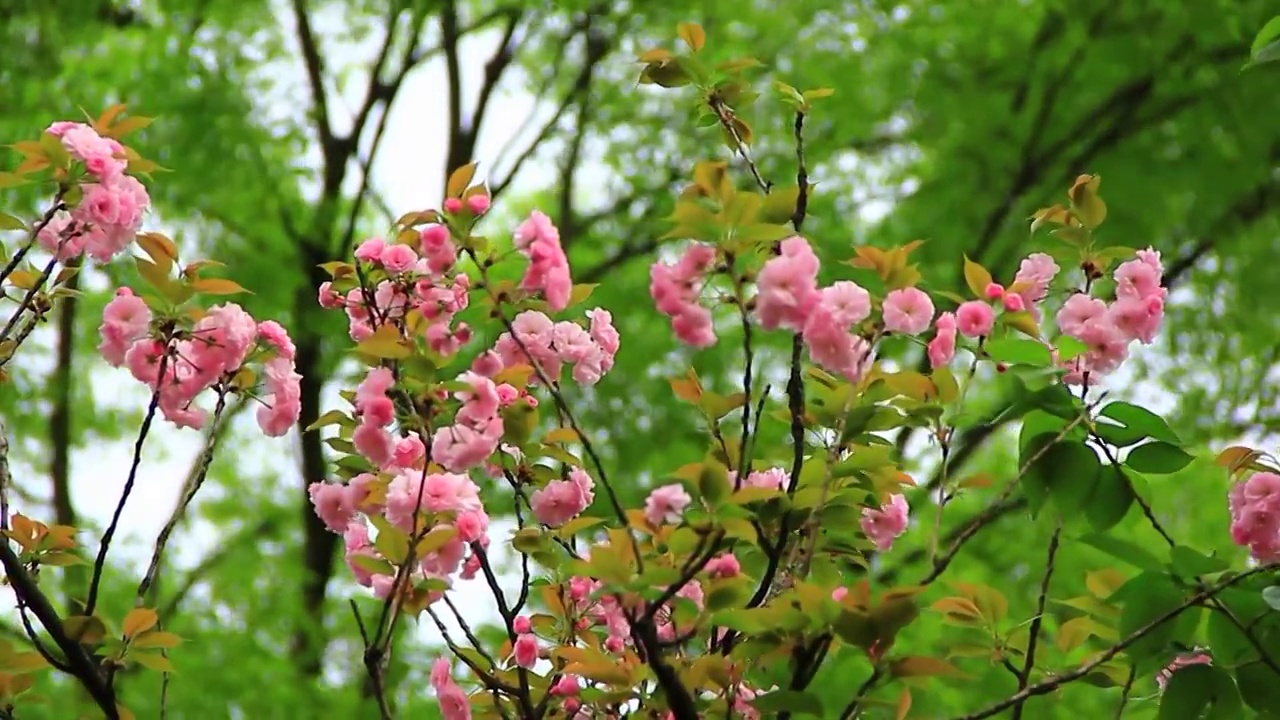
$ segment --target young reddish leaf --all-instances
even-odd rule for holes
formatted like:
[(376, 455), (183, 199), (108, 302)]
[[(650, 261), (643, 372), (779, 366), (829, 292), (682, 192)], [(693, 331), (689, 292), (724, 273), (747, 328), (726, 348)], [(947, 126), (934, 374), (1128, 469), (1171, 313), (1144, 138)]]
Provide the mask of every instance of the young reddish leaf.
[(163, 258), (172, 261), (178, 260), (178, 251), (172, 240), (160, 233), (138, 233), (136, 240), (140, 247), (154, 260), (160, 264)]
[(907, 717), (912, 705), (912, 696), (909, 688), (904, 687), (898, 698), (896, 709), (895, 720), (905, 720)]
[(552, 444), (579, 442), (580, 437), (576, 430), (571, 427), (560, 427), (549, 431), (543, 435), (542, 442)]
[(111, 127), (117, 117), (125, 111), (127, 107), (125, 104), (117, 104), (107, 108), (98, 118), (92, 121), (92, 126), (97, 133), (102, 134)]
[(149, 630), (157, 624), (158, 616), (155, 610), (144, 608), (134, 608), (127, 613), (122, 624), (122, 633), (127, 638), (131, 638)]
[(165, 673), (174, 673), (175, 669), (166, 657), (158, 652), (139, 652), (135, 653), (131, 653), (127, 656), (130, 661), (149, 669)]
[(926, 677), (945, 676), (962, 677), (966, 674), (950, 663), (942, 659), (924, 656), (910, 656), (890, 662), (890, 673), (896, 677)]
[(244, 293), (250, 292), (237, 283), (231, 280), (220, 278), (205, 278), (196, 280), (191, 283), (191, 288), (198, 292), (215, 295), (226, 295)]
[(107, 137), (118, 139), (149, 126), (153, 122), (153, 118), (135, 116), (123, 120), (110, 127), (103, 135)]
[(152, 631), (143, 634), (137, 637), (131, 642), (131, 646), (139, 649), (162, 648), (166, 649), (175, 647), (182, 642), (182, 638), (173, 633), (164, 631)]
[(677, 26), (677, 34), (690, 48), (693, 52), (697, 53), (704, 47), (706, 38), (704, 29), (696, 23), (682, 22)]
[(8, 283), (20, 289), (29, 290), (35, 286), (39, 280), (39, 276), (29, 271), (19, 269), (11, 272), (8, 278)]
[(974, 624), (983, 620), (983, 613), (971, 600), (961, 597), (947, 597), (937, 601), (930, 606), (933, 610), (944, 613), (948, 619), (965, 624)]
[(674, 57), (670, 51), (659, 48), (655, 48), (640, 53), (637, 57), (638, 61), (645, 64), (660, 63), (670, 60)]
[(978, 298), (985, 298), (985, 288), (993, 282), (991, 274), (985, 267), (964, 255), (964, 277), (969, 290)]
[(374, 357), (388, 359), (402, 359), (410, 356), (412, 350), (401, 337), (399, 332), (394, 326), (384, 324), (369, 337), (359, 343), (356, 347), (357, 351)]
[(697, 404), (702, 394), (702, 388), (696, 372), (691, 367), (685, 377), (681, 378), (671, 378), (669, 381), (673, 391), (678, 398), (687, 402)]
[(452, 172), (447, 182), (446, 193), (446, 198), (453, 198), (460, 197), (469, 185), (474, 177), (478, 165), (474, 161), (458, 168)]

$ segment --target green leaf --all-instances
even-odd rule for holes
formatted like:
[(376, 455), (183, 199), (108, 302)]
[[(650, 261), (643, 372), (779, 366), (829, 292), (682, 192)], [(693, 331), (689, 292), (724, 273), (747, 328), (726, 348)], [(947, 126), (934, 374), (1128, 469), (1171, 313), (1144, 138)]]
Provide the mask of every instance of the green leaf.
[(788, 690), (779, 690), (756, 697), (751, 703), (757, 710), (766, 713), (776, 713), (782, 711), (812, 715), (818, 717), (828, 717), (820, 700), (815, 694), (811, 693)]
[(1041, 451), (1047, 443), (1053, 443), (1056, 436), (1047, 433), (1034, 439), (1028, 448), (1024, 448), (1024, 456), (1034, 457), (1040, 455), (1024, 474), (1022, 482), (1033, 516), (1042, 508), (1045, 500), (1051, 498), (1063, 516), (1070, 517), (1082, 511), (1097, 484), (1102, 467), (1098, 457), (1092, 449), (1082, 443), (1061, 441)]
[(1097, 432), (1106, 441), (1118, 447), (1123, 447), (1149, 438), (1177, 445), (1180, 441), (1178, 437), (1162, 418), (1146, 409), (1126, 402), (1111, 402), (1099, 412), (1099, 416), (1116, 421), (1119, 425), (1097, 423)]
[(1101, 534), (1095, 534), (1081, 537), (1079, 541), (1142, 570), (1157, 571), (1161, 568), (1162, 564), (1158, 558), (1143, 547), (1129, 541)]
[(994, 360), (1011, 364), (1025, 364), (1040, 367), (1047, 367), (1053, 364), (1051, 349), (1043, 343), (1035, 340), (1012, 337), (992, 339), (985, 344), (986, 353)]
[(1264, 663), (1260, 661), (1237, 667), (1235, 676), (1239, 691), (1245, 704), (1256, 711), (1263, 712), (1274, 711), (1276, 706), (1276, 689), (1280, 684), (1280, 677)]
[(1262, 590), (1262, 597), (1265, 603), (1274, 610), (1280, 611), (1280, 586), (1272, 586)]
[[(1156, 621), (1183, 604), (1185, 598), (1183, 593), (1168, 576), (1156, 571), (1148, 571), (1136, 577), (1116, 592), (1111, 599), (1122, 603), (1121, 615), (1117, 629), (1120, 636), (1126, 637)], [(1165, 663), (1171, 650), (1170, 643), (1176, 637), (1180, 637), (1179, 628), (1183, 620), (1190, 620), (1193, 624), (1198, 618), (1197, 613), (1183, 612), (1174, 620), (1163, 622), (1129, 646), (1126, 652), (1135, 663), (1150, 662)]]
[(1210, 574), (1226, 570), (1230, 567), (1228, 563), (1220, 559), (1207, 556), (1189, 547), (1179, 545), (1172, 548), (1170, 564), (1175, 573), (1189, 579), (1201, 575)]
[(1095, 532), (1105, 532), (1121, 522), (1128, 514), (1136, 499), (1132, 485), (1120, 466), (1106, 465), (1101, 468), (1095, 485), (1089, 493), (1084, 509), (1086, 520)]
[(304, 432), (310, 432), (329, 425), (341, 424), (348, 419), (347, 415), (343, 412), (339, 410), (331, 410), (326, 412), (305, 428)]
[(1276, 16), (1267, 22), (1255, 37), (1250, 49), (1250, 57), (1255, 58), (1269, 45), (1280, 38), (1280, 16)]
[(1150, 474), (1170, 474), (1175, 473), (1187, 466), (1194, 458), (1177, 446), (1163, 441), (1156, 441), (1138, 447), (1131, 451), (1125, 461), (1127, 466), (1137, 471)]
[(8, 213), (0, 212), (0, 231), (7, 230), (21, 230), (27, 227), (26, 222)]
[(1060, 335), (1053, 342), (1054, 347), (1058, 350), (1059, 360), (1065, 362), (1084, 354), (1088, 350), (1088, 346), (1083, 342), (1073, 337), (1066, 335)]
[[(1173, 672), (1161, 697), (1158, 720), (1196, 720), (1203, 717), (1236, 720), (1241, 717), (1242, 706), (1240, 694), (1230, 675), (1224, 669), (1206, 664), (1196, 664), (1179, 668)], [(1206, 716), (1204, 711), (1211, 708), (1211, 712)]]

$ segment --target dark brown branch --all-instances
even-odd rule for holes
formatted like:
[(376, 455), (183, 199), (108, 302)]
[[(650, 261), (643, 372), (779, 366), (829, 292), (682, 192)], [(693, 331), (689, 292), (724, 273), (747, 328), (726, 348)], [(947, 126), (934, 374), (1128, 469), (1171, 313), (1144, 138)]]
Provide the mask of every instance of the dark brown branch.
[[(1050, 539), (1047, 556), (1046, 567), (1041, 583), (1035, 613), (1029, 626), (1029, 639), (1023, 667), (1018, 677), (1018, 690), (1026, 689), (1030, 681), (1031, 674), (1034, 669), (1036, 652), (1039, 641), (1051, 580), (1054, 572), (1057, 553), (1059, 547), (1062, 529), (1062, 524), (1060, 520)], [(1025, 706), (1023, 701), (1014, 704), (1011, 720), (1020, 720)]]
[(306, 0), (292, 0), (292, 7), (309, 86), (311, 91), (317, 130), (325, 157), (326, 165), (335, 160), (332, 156), (336, 139), (332, 126), (324, 84), (324, 62), (312, 29), (306, 6)]

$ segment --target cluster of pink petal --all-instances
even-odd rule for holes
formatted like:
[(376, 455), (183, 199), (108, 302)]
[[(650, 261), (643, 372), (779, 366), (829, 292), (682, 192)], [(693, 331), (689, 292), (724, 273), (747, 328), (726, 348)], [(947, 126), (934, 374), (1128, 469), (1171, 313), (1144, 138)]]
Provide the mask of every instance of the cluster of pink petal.
[(397, 441), (388, 429), (395, 419), (395, 406), (388, 394), (395, 382), (394, 374), (390, 368), (376, 367), (370, 370), (366, 376), (357, 386), (354, 401), (354, 414), (358, 422), (351, 439), (357, 452), (379, 468), (390, 467), (395, 461)]
[(214, 306), (186, 332), (177, 338), (159, 338), (152, 335), (152, 315), (144, 301), (127, 288), (120, 288), (104, 310), (98, 350), (105, 360), (114, 367), (126, 366), (137, 380), (158, 391), (158, 408), (166, 419), (181, 427), (201, 428), (207, 419), (206, 411), (194, 405), (195, 398), (208, 388), (233, 379), (256, 349), (264, 359), (263, 384), (258, 393), (262, 404), (257, 413), (258, 424), (268, 436), (282, 436), (297, 422), (300, 411), (300, 376), (295, 372), (293, 344), (284, 328), (273, 321), (255, 322), (249, 314), (233, 303)]
[(452, 425), (438, 429), (432, 438), (432, 458), (452, 472), (465, 472), (484, 463), (499, 447), (504, 431), (501, 409), (519, 401), (537, 403), (534, 399), (508, 384), (496, 385), (492, 379), (474, 372), (466, 372), (457, 379), (467, 384), (469, 389), (455, 393), (454, 397), (461, 402)]
[(347, 484), (315, 482), (308, 489), (314, 511), (330, 531), (343, 535), (346, 561), (360, 585), (372, 588), (378, 597), (387, 598), (393, 589), (395, 574), (372, 573), (357, 560), (361, 557), (385, 560), (393, 566), (404, 563), (404, 558), (383, 558), (375, 547), (375, 539), (370, 537), (367, 517), (381, 516), (391, 525), (408, 534), (414, 533), (415, 517), (428, 523), (428, 530), (451, 526), (457, 533), (440, 548), (417, 559), (415, 579), (435, 578), (450, 584), (454, 575), (470, 580), (480, 569), (480, 559), (474, 548), (486, 549), (489, 545), (489, 520), (479, 497), (479, 489), (468, 476), (452, 473), (424, 473), (423, 444), (416, 438), (405, 438), (396, 453), (396, 461), (386, 470), (392, 474), (383, 503), (370, 501), (370, 487), (378, 478), (369, 472), (356, 476)]
[(1130, 344), (1136, 340), (1148, 345), (1152, 342), (1163, 319), (1166, 290), (1161, 284), (1163, 270), (1159, 253), (1151, 249), (1138, 251), (1136, 258), (1120, 265), (1115, 271), (1116, 299), (1111, 305), (1082, 293), (1071, 295), (1056, 316), (1057, 325), (1063, 333), (1084, 343), (1088, 347), (1083, 355), (1067, 363), (1069, 371), (1064, 380), (1071, 384), (1091, 383), (1118, 368), (1127, 359)]
[(1184, 667), (1200, 664), (1212, 664), (1212, 658), (1208, 653), (1201, 650), (1197, 650), (1181, 654), (1177, 656), (1165, 667), (1156, 674), (1156, 681), (1162, 693), (1175, 672)]
[(716, 340), (710, 311), (699, 303), (699, 299), (705, 279), (715, 260), (715, 248), (707, 244), (695, 243), (689, 246), (674, 265), (656, 262), (650, 267), (650, 293), (659, 312), (671, 318), (672, 329), (679, 340), (691, 346), (700, 348), (712, 346)]
[(63, 146), (72, 157), (84, 164), (92, 182), (81, 183), (82, 199), (68, 211), (59, 211), (37, 236), (42, 246), (64, 261), (86, 254), (100, 262), (108, 262), (130, 244), (141, 225), (144, 213), (150, 207), (150, 199), (144, 186), (135, 178), (124, 173), (128, 163), (124, 156), (124, 148), (114, 139), (101, 137), (91, 126), (82, 123), (58, 122), (50, 126), (46, 132), (60, 139)]
[(446, 720), (470, 720), (472, 716), (469, 699), (465, 692), (452, 677), (450, 662), (444, 658), (439, 658), (433, 664), (430, 679), (432, 685), (436, 693), (442, 717)]
[(878, 551), (885, 552), (890, 550), (894, 542), (906, 529), (909, 515), (909, 507), (904, 495), (894, 494), (889, 501), (878, 508), (863, 507), (860, 523), (861, 528), (866, 535), (876, 546)]
[(512, 658), (517, 666), (527, 669), (532, 669), (539, 657), (540, 653), (536, 637), (533, 633), (530, 619), (526, 616), (519, 616), (513, 619), (513, 629), (517, 637), (513, 645)]
[(693, 500), (681, 484), (670, 484), (653, 489), (646, 498), (644, 512), (646, 518), (651, 525), (656, 526), (667, 524), (676, 524), (680, 522), (686, 509)]
[(391, 323), (401, 327), (408, 312), (416, 308), (426, 321), (425, 340), (434, 352), (447, 357), (456, 353), (473, 335), (466, 323), (454, 323), (455, 316), (469, 305), (470, 278), (462, 273), (452, 273), (456, 258), (456, 251), (445, 227), (431, 224), (421, 232), (421, 255), (408, 245), (387, 243), (380, 238), (371, 238), (363, 242), (355, 252), (356, 259), (386, 272), (388, 277), (377, 284), (369, 298), (361, 287), (351, 289), (344, 297), (336, 292), (330, 282), (323, 283), (319, 290), (319, 302), (324, 308), (344, 309), (348, 317), (349, 335), (357, 341), (369, 338), (381, 324)]
[(553, 527), (561, 526), (581, 514), (594, 500), (594, 481), (583, 469), (574, 467), (570, 472), (567, 480), (551, 480), (546, 486), (533, 492), (529, 500), (535, 517), (542, 524)]
[[(786, 470), (779, 468), (772, 468), (762, 471), (753, 471), (744, 478), (741, 484), (742, 488), (760, 488), (772, 490), (782, 490), (787, 487), (789, 478)], [(729, 471), (729, 485), (734, 486), (737, 482), (737, 471)]]
[(1253, 475), (1245, 481), (1234, 485), (1229, 492), (1228, 497), (1231, 520), (1231, 536), (1235, 543), (1249, 549), (1252, 556), (1260, 562), (1272, 562), (1280, 560), (1280, 475), (1269, 472), (1261, 472)]
[[(766, 262), (757, 279), (756, 316), (762, 328), (769, 329), (787, 329), (801, 334), (812, 360), (827, 369), (857, 383), (874, 361), (872, 344), (850, 330), (871, 315), (871, 300), (867, 291), (851, 281), (839, 281), (821, 290), (816, 283), (820, 262), (805, 239), (795, 236), (781, 242), (779, 255)], [(917, 317), (922, 310), (914, 294), (897, 295), (892, 304), (886, 299), (886, 321)], [(932, 314), (931, 302), (926, 310)]]
[(572, 283), (568, 262), (561, 244), (558, 230), (545, 214), (536, 210), (515, 230), (514, 241), (517, 249), (529, 258), (530, 264), (521, 282), (520, 288), (533, 292), (541, 292), (553, 312), (564, 310), (568, 305), (572, 289)]
[[(612, 369), (620, 344), (620, 337), (612, 322), (612, 315), (606, 310), (596, 308), (587, 312), (589, 328), (571, 321), (556, 322), (540, 311), (525, 311), (516, 316), (512, 323), (512, 332), (503, 333), (496, 342), (492, 355), (487, 356), (486, 361), (494, 373), (511, 366), (524, 365), (541, 368), (542, 373), (554, 382), (558, 380), (565, 364), (570, 365), (575, 382), (585, 386), (594, 385)], [(536, 375), (530, 379), (531, 384), (539, 379)]]

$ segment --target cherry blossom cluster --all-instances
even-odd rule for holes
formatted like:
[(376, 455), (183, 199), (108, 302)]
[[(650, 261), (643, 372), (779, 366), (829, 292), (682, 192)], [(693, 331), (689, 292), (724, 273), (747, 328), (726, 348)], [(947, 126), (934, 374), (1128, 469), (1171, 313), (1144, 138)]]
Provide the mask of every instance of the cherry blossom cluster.
[[(819, 288), (816, 280), (821, 262), (803, 237), (795, 236), (782, 241), (781, 254), (764, 263), (757, 280), (756, 316), (761, 327), (768, 330), (785, 329), (801, 334), (811, 359), (819, 365), (854, 382), (858, 381), (872, 365), (875, 356), (870, 342), (850, 330), (871, 315), (871, 300), (868, 292), (852, 281), (839, 281), (825, 288)], [(928, 296), (917, 291), (903, 293), (885, 301), (885, 321), (906, 329), (919, 327), (922, 318), (926, 328), (934, 308)]]
[(1137, 257), (1120, 265), (1114, 273), (1116, 299), (1110, 304), (1083, 293), (1074, 294), (1066, 301), (1056, 317), (1057, 324), (1063, 333), (1084, 342), (1088, 349), (1082, 356), (1067, 363), (1068, 372), (1065, 381), (1072, 384), (1092, 383), (1118, 368), (1128, 356), (1130, 346), (1135, 340), (1145, 344), (1152, 343), (1163, 319), (1167, 290), (1161, 286), (1163, 269), (1159, 253), (1149, 248), (1137, 252)]
[[(611, 313), (601, 308), (595, 308), (586, 312), (589, 323), (587, 328), (573, 321), (552, 321), (545, 313), (530, 310), (521, 313), (512, 321), (511, 330), (499, 336), (491, 353), (484, 355), (477, 363), (478, 371), (491, 370), (490, 374), (519, 365), (537, 367), (553, 382), (558, 381), (565, 366), (570, 366), (573, 380), (582, 386), (592, 386), (612, 369), (620, 344), (620, 336), (613, 324)], [(537, 384), (539, 377), (530, 377), (530, 384)]]
[(562, 526), (582, 513), (594, 500), (594, 481), (584, 470), (576, 467), (570, 470), (567, 479), (552, 480), (543, 487), (533, 492), (529, 499), (534, 516), (540, 523), (552, 527)]
[(80, 184), (81, 198), (68, 210), (59, 210), (37, 236), (39, 243), (63, 262), (86, 254), (96, 261), (107, 262), (124, 250), (133, 240), (150, 205), (150, 198), (142, 183), (126, 173), (128, 163), (123, 146), (115, 139), (103, 137), (90, 126), (83, 123), (61, 121), (51, 125), (45, 132), (58, 138), (70, 156), (84, 166), (86, 175)]
[[(360, 585), (372, 588), (377, 597), (385, 599), (391, 595), (395, 587), (397, 567), (405, 562), (405, 557), (384, 557), (376, 545), (377, 537), (370, 534), (370, 525), (378, 526), (382, 520), (407, 536), (449, 528), (454, 532), (442, 546), (416, 557), (411, 580), (439, 580), (447, 588), (455, 575), (465, 579), (473, 578), (481, 567), (476, 548), (487, 549), (489, 520), (479, 496), (479, 487), (466, 475), (451, 473), (429, 473), (424, 470), (425, 459), (421, 441), (414, 443), (407, 438), (397, 460), (406, 464), (390, 466), (386, 477), (364, 472), (345, 484), (318, 482), (307, 488), (316, 514), (330, 531), (343, 536), (346, 562)], [(431, 602), (441, 597), (438, 590), (431, 593)]]
[(681, 341), (693, 347), (701, 348), (713, 345), (716, 341), (711, 312), (699, 302), (699, 298), (708, 273), (715, 262), (716, 252), (714, 247), (705, 244), (695, 243), (688, 246), (674, 266), (659, 262), (652, 264), (650, 272), (650, 291), (658, 311), (670, 317), (672, 330)]
[(300, 379), (294, 367), (295, 346), (284, 328), (274, 321), (257, 322), (237, 304), (227, 303), (210, 308), (188, 328), (174, 328), (172, 323), (153, 322), (152, 312), (141, 297), (122, 286), (104, 310), (98, 350), (105, 360), (114, 367), (126, 366), (135, 379), (157, 392), (158, 408), (166, 419), (178, 426), (199, 429), (207, 421), (207, 412), (193, 403), (209, 387), (226, 393), (244, 368), (261, 362), (261, 383), (253, 392), (258, 401), (257, 420), (265, 435), (282, 437), (298, 420), (300, 412)]
[(1238, 545), (1248, 548), (1252, 557), (1261, 562), (1280, 562), (1280, 475), (1270, 472), (1258, 472), (1243, 482), (1235, 484), (1228, 493), (1228, 501), (1231, 518), (1230, 530), (1233, 541)]

